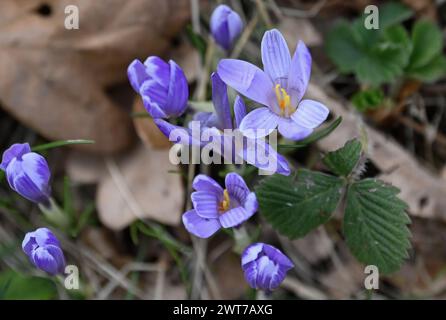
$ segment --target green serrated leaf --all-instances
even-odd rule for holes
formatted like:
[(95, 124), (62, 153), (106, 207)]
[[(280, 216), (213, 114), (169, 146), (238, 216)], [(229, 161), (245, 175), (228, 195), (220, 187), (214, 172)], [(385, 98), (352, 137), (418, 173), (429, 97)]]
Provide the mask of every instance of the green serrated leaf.
[(440, 29), (437, 25), (429, 21), (423, 20), (417, 22), (414, 27), (412, 31), (412, 38), (413, 48), (408, 68), (409, 72), (412, 70), (417, 69), (428, 64), (430, 61), (440, 54), (443, 46), (443, 42), (442, 33)]
[(360, 91), (354, 94), (351, 100), (353, 104), (358, 110), (362, 112), (370, 110), (376, 109), (381, 106), (384, 100), (384, 94), (380, 88), (375, 89), (371, 89)]
[(0, 274), (0, 285), (1, 297), (4, 299), (9, 299), (13, 300), (17, 299), (34, 300), (47, 300), (55, 298), (57, 295), (57, 290), (54, 282), (48, 279), (40, 277), (28, 276), (23, 275), (14, 271), (5, 271)]
[(342, 193), (344, 183), (342, 179), (329, 175), (304, 169), (299, 169), (297, 175), (297, 181), (291, 177), (279, 175), (274, 175), (263, 180), (261, 184), (256, 188), (256, 193), (260, 208), (260, 212), (273, 227), (283, 234), (291, 238), (295, 238), (302, 237), (315, 228), (329, 220), (339, 201)]
[(412, 78), (426, 82), (433, 82), (438, 80), (446, 75), (446, 59), (444, 55), (441, 54), (431, 60), (427, 65), (407, 71), (407, 75)]
[(347, 244), (355, 257), (361, 262), (368, 265), (376, 265), (379, 269), (380, 273), (387, 274), (398, 270), (403, 262), (408, 256), (408, 250), (410, 247), (410, 232), (407, 225), (411, 222), (405, 211), (407, 210), (407, 204), (397, 197), (399, 190), (396, 188), (376, 179), (365, 179), (354, 183), (348, 188), (343, 228)]
[(330, 125), (323, 129), (315, 132), (308, 137), (293, 144), (279, 144), (277, 148), (288, 149), (302, 148), (310, 144), (320, 140), (326, 137), (338, 127), (342, 121), (342, 117), (338, 117), (335, 121), (333, 121)]
[(354, 139), (349, 141), (341, 148), (335, 151), (328, 153), (323, 159), (323, 163), (334, 173), (339, 176), (347, 177), (352, 171), (355, 167), (359, 160), (361, 153), (362, 145), (358, 140)]

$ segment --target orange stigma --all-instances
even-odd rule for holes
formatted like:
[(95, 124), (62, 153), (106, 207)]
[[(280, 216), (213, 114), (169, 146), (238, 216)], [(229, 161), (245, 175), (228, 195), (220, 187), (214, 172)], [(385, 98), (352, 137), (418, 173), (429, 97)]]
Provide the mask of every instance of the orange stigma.
[(277, 84), (275, 87), (275, 92), (277, 101), (280, 108), (281, 114), (281, 115), (285, 115), (288, 110), (289, 110), (291, 101), (290, 102), (290, 97), (286, 91), (285, 89), (281, 88), (280, 84)]
[(222, 213), (227, 211), (230, 207), (230, 198), (227, 190), (225, 189), (223, 193), (223, 199), (220, 203), (219, 207), (219, 211), (222, 212)]

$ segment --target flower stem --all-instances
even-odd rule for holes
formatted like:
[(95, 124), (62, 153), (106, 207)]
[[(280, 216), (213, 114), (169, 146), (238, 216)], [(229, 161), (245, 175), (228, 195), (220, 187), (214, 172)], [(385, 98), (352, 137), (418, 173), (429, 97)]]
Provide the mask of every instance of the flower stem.
[(61, 209), (53, 198), (50, 198), (49, 201), (48, 205), (40, 204), (39, 205), (39, 209), (41, 210), (45, 217), (48, 221), (56, 226), (60, 227), (61, 229), (66, 230), (69, 226), (70, 223), (68, 215)]

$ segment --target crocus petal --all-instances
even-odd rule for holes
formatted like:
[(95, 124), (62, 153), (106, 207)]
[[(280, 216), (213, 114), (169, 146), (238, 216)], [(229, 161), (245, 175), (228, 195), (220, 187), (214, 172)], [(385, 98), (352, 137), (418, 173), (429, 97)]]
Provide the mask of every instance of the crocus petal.
[(211, 15), (210, 24), (211, 33), (216, 42), (224, 49), (226, 50), (230, 50), (236, 37), (241, 33), (243, 26), (242, 20), (239, 15), (226, 5), (218, 5)]
[(311, 69), (312, 59), (311, 55), (308, 49), (302, 41), (299, 41), (295, 52), (291, 62), (289, 74), (288, 79), (288, 92), (291, 97), (291, 105), (296, 106), (304, 95), (308, 85), (311, 73)]
[(47, 228), (37, 228), (33, 233), (33, 235), (38, 246), (54, 245), (55, 246), (60, 247), (60, 243), (53, 233)]
[(14, 144), (11, 146), (3, 153), (2, 160), (0, 167), (1, 170), (5, 171), (9, 163), (15, 158), (20, 158), (25, 154), (31, 152), (31, 149), (28, 143), (23, 143), (25, 144)]
[(234, 227), (239, 225), (250, 218), (254, 213), (255, 212), (247, 212), (244, 207), (237, 207), (229, 210), (219, 216), (219, 220), (223, 228), (227, 228)]
[(212, 99), (213, 103), (218, 119), (219, 125), (218, 129), (222, 130), (225, 129), (232, 129), (232, 125), (230, 107), (227, 92), (227, 87), (225, 83), (220, 78), (216, 72), (211, 75), (212, 87)]
[(277, 263), (278, 263), (284, 266), (287, 270), (293, 268), (294, 266), (293, 262), (285, 255), (278, 249), (270, 245), (266, 244), (263, 247), (263, 249), (264, 253), (271, 259)]
[(255, 213), (258, 209), (258, 202), (256, 196), (254, 192), (250, 192), (252, 193), (249, 193), (245, 200), (244, 205), (245, 210), (249, 213)]
[(268, 135), (278, 126), (279, 116), (265, 107), (261, 107), (253, 110), (244, 117), (240, 125), (240, 131), (246, 136), (250, 138), (260, 138)]
[(47, 162), (44, 157), (34, 152), (26, 153), (22, 158), (22, 167), (25, 173), (33, 182), (42, 193), (49, 196), (49, 182), (51, 174), (48, 166)]
[(278, 131), (279, 131), (281, 135), (288, 139), (295, 141), (304, 139), (305, 138), (311, 134), (313, 130), (302, 126), (298, 124), (290, 118), (280, 118), (278, 127)]
[(193, 189), (197, 191), (201, 191), (212, 192), (219, 196), (223, 194), (223, 188), (213, 179), (203, 174), (198, 174), (194, 179), (192, 185)]
[(277, 151), (271, 146), (262, 139), (247, 139), (245, 144), (243, 145), (243, 149), (241, 153), (241, 157), (248, 163), (260, 169), (267, 171), (284, 175), (288, 176), (291, 171), (288, 163), (285, 157), (277, 153)]
[(40, 185), (41, 188), (35, 184), (31, 178), (25, 173), (25, 169), (23, 166), (23, 161), (19, 161), (15, 157), (10, 163), (7, 168), (6, 173), (7, 180), (11, 188), (22, 196), (31, 201), (37, 203), (42, 203), (47, 202), (49, 197), (50, 189), (48, 185)]
[(267, 106), (274, 106), (275, 101), (274, 88), (273, 84), (268, 75), (256, 66), (250, 63), (244, 61), (232, 59), (222, 59), (217, 67), (218, 73), (222, 80), (229, 86), (250, 99)]
[(256, 261), (251, 261), (253, 262), (248, 263), (243, 267), (245, 280), (247, 281), (251, 288), (257, 289), (258, 266)]
[(154, 119), (154, 122), (160, 130), (171, 142), (176, 143), (183, 145), (191, 145), (200, 146), (201, 143), (199, 134), (197, 138), (192, 136), (191, 129), (187, 129), (183, 127), (171, 124), (169, 122), (162, 119)]
[(241, 204), (245, 202), (247, 196), (250, 192), (245, 182), (241, 176), (239, 174), (232, 172), (233, 173), (228, 173), (225, 178), (225, 185), (227, 190), (230, 197), (231, 198), (236, 198), (237, 201)]
[(260, 289), (268, 290), (270, 289), (270, 285), (272, 278), (277, 272), (279, 268), (279, 266), (272, 261), (269, 257), (265, 256), (261, 256), (257, 261), (257, 265), (258, 271), (256, 285), (257, 283), (257, 288), (262, 288)]
[(162, 97), (161, 91), (156, 90), (159, 86), (157, 82), (153, 80), (146, 80), (142, 85), (140, 89), (140, 93), (142, 97), (144, 106), (146, 110), (154, 119), (161, 118), (167, 118), (168, 116), (163, 109), (163, 102), (167, 100), (166, 96)]
[(195, 210), (198, 215), (203, 218), (217, 218), (219, 214), (218, 209), (219, 203), (221, 198), (213, 192), (201, 191), (196, 191), (191, 194), (191, 199)]
[(166, 105), (165, 106), (165, 112), (170, 116), (181, 116), (187, 108), (187, 103), (189, 95), (187, 79), (186, 78), (183, 71), (174, 61), (170, 60), (169, 62), (170, 68), (170, 75), (169, 86)]
[(127, 75), (131, 85), (135, 92), (139, 93), (141, 85), (147, 80), (149, 79), (149, 76), (146, 71), (146, 67), (137, 59), (136, 59), (128, 66), (127, 71)]
[(191, 233), (198, 237), (203, 238), (208, 238), (216, 232), (221, 228), (220, 222), (216, 219), (207, 219), (200, 217), (194, 210), (190, 210), (183, 214), (182, 219), (184, 225), (187, 230)]
[(155, 81), (166, 89), (168, 89), (168, 86), (170, 78), (170, 70), (171, 66), (159, 57), (155, 56), (149, 56), (144, 62), (144, 66), (146, 67), (146, 71), (150, 78)]
[(58, 260), (50, 254), (50, 253), (47, 249), (42, 247), (38, 247), (37, 249), (33, 251), (32, 256), (32, 260), (36, 267), (50, 274), (51, 275), (55, 275), (59, 272), (60, 268), (58, 262)]
[(33, 250), (38, 247), (35, 237), (34, 232), (27, 232), (25, 236), (23, 241), (22, 242), (22, 248), (26, 255), (30, 257)]
[(240, 125), (243, 119), (246, 115), (246, 107), (244, 102), (242, 98), (238, 95), (237, 95), (235, 99), (234, 106), (235, 128), (239, 128)]
[(264, 244), (260, 243), (256, 243), (252, 244), (246, 248), (245, 249), (242, 254), (242, 259), (241, 261), (242, 267), (251, 262), (256, 260), (261, 252), (262, 252)]
[(292, 120), (297, 124), (302, 127), (306, 128), (313, 129), (317, 127), (321, 124), (327, 119), (329, 112), (327, 107), (321, 103), (316, 101), (307, 99), (300, 102), (297, 109), (291, 116)]
[(280, 265), (276, 268), (275, 274), (274, 272), (271, 276), (271, 277), (268, 290), (273, 290), (277, 288), (283, 281), (285, 279), (286, 273), (288, 269)]
[(289, 50), (285, 40), (282, 35), (278, 30), (275, 29), (265, 32), (261, 44), (261, 53), (264, 70), (270, 77), (274, 84), (279, 84), (286, 89), (288, 75), (290, 68), (291, 58)]

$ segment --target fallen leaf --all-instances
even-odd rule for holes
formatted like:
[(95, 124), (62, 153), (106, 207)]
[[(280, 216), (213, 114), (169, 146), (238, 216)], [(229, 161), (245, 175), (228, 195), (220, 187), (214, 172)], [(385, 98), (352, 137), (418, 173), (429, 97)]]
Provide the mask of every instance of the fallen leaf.
[[(106, 88), (114, 83), (126, 81), (126, 67), (135, 58), (145, 59), (149, 54), (162, 54), (169, 47), (171, 38), (183, 27), (189, 16), (189, 1), (185, 0), (138, 0), (128, 1), (48, 0), (44, 2), (37, 0), (22, 1), (10, 0), (3, 0), (0, 12), (0, 69), (2, 73), (0, 80), (0, 96), (1, 106), (19, 120), (49, 139), (91, 139), (96, 141), (95, 146), (82, 146), (81, 148), (104, 153), (116, 152), (129, 146), (133, 139), (132, 122), (126, 111), (122, 109), (106, 95)], [(67, 5), (76, 5), (79, 10), (79, 29), (68, 30), (64, 28), (65, 15), (64, 10)]]
[[(148, 117), (135, 117), (133, 120), (136, 131), (139, 137), (143, 142), (147, 146), (152, 147), (155, 149), (168, 149), (172, 144), (168, 139), (159, 129), (156, 125), (151, 117), (147, 116)], [(142, 100), (138, 95), (135, 99), (133, 106), (133, 113), (138, 114), (142, 114), (146, 113)]]
[(137, 219), (150, 219), (173, 226), (179, 225), (183, 208), (184, 196), (184, 188), (179, 174), (168, 172), (179, 170), (176, 166), (169, 162), (169, 150), (156, 150), (140, 147), (118, 161), (108, 158), (106, 164), (109, 173), (104, 176), (99, 184), (96, 201), (100, 220), (107, 227), (114, 230), (121, 230)]

